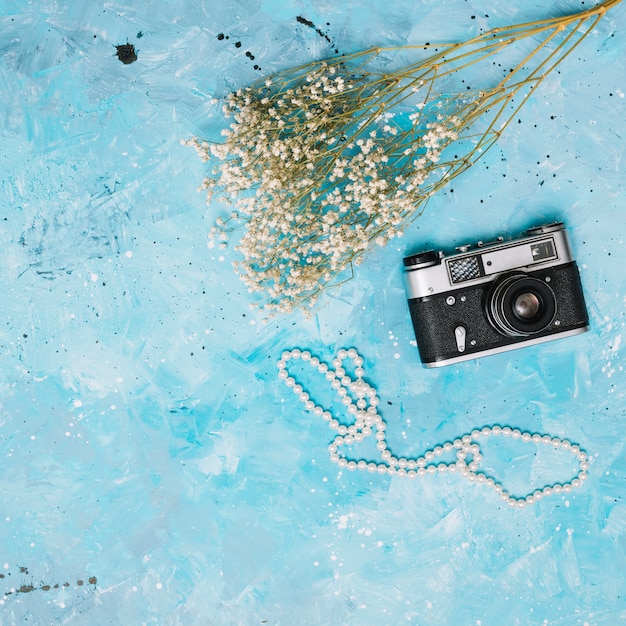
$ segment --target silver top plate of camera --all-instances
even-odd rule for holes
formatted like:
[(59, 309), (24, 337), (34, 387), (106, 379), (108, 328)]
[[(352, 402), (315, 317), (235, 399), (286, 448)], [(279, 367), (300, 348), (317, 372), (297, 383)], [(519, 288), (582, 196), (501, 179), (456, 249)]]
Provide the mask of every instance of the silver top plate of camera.
[(428, 251), (408, 257), (405, 261), (405, 275), (408, 299), (421, 298), (447, 292), (485, 282), (492, 281), (495, 275), (515, 270), (530, 271), (539, 269), (543, 263), (552, 266), (573, 262), (573, 257), (567, 234), (561, 222), (528, 229), (523, 237), (505, 242), (501, 236), (494, 242), (460, 246), (458, 253), (446, 255), (441, 251)]

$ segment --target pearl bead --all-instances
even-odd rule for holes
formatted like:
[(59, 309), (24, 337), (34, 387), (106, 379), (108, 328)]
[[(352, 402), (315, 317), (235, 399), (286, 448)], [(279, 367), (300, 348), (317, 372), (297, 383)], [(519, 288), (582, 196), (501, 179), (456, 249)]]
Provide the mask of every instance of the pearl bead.
[(338, 359), (335, 360), (339, 360), (343, 361), (348, 355), (348, 352), (344, 349), (340, 349), (337, 354)]
[(314, 414), (318, 417), (322, 416), (323, 412), (323, 411), (322, 407), (318, 406), (316, 406), (313, 410)]
[(291, 356), (294, 358), (299, 358), (301, 354), (301, 352), (299, 349), (295, 348), (291, 350)]
[(301, 358), (303, 361), (307, 361), (310, 360), (311, 356), (311, 353), (308, 351), (302, 351), (301, 354)]
[(358, 357), (358, 354), (356, 350), (357, 349), (351, 348), (347, 350), (346, 356), (352, 359), (354, 359)]

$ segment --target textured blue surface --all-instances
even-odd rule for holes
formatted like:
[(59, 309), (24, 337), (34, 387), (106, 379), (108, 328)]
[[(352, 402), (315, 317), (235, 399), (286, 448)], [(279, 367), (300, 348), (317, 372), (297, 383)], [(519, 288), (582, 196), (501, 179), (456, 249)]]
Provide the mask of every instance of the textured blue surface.
[[(235, 252), (208, 249), (206, 235), (221, 207), (207, 207), (198, 189), (205, 167), (179, 139), (215, 132), (223, 122), (208, 101), (269, 72), (326, 55), (382, 44), (461, 39), (495, 26), (579, 10), (579, 2), (427, 0), (388, 2), (240, 0), (213, 3), (177, 0), (143, 3), (0, 0), (0, 231), (1, 235), (0, 414), (0, 620), (1, 624), (330, 625), (462, 624), (613, 625), (626, 621), (626, 479), (623, 338), (626, 295), (624, 196), (626, 56), (626, 5), (616, 7), (526, 105), (493, 152), (433, 201), (405, 237), (377, 253), (308, 320), (293, 314), (262, 323), (230, 267)], [(447, 247), (493, 235), (515, 233), (548, 217), (567, 221), (583, 279), (593, 329), (583, 336), (434, 371), (420, 367), (400, 272), (402, 255), (430, 244)], [(341, 471), (328, 460), (329, 429), (309, 415), (276, 378), (275, 362), (284, 347), (306, 347), (328, 360), (341, 347), (354, 345), (366, 357), (367, 379), (379, 389), (391, 446), (411, 455), (484, 424), (505, 423), (572, 439), (594, 456), (586, 486), (519, 511), (502, 506), (495, 493), (448, 474), (416, 480)], [(498, 456), (503, 477), (522, 491), (533, 478), (533, 453), (511, 448)], [(139, 60), (126, 66), (115, 57), (115, 45), (134, 44)], [(306, 385), (322, 397), (326, 389), (312, 378)], [(299, 15), (311, 21), (320, 32), (296, 20)]]

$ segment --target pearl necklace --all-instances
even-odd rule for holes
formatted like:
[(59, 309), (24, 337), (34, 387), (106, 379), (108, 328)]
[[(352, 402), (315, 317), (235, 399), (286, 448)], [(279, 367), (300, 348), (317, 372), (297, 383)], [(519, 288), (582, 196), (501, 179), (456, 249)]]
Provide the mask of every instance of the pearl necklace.
[[(395, 457), (388, 448), (386, 441), (386, 424), (378, 412), (379, 400), (376, 389), (363, 380), (363, 359), (354, 348), (340, 349), (330, 365), (311, 355), (310, 351), (295, 349), (284, 351), (277, 364), (279, 378), (296, 394), (307, 410), (326, 421), (331, 428), (338, 433), (328, 448), (331, 461), (348, 470), (365, 470), (373, 473), (402, 476), (412, 479), (444, 472), (456, 473), (474, 483), (484, 484), (498, 493), (502, 501), (513, 507), (521, 508), (554, 494), (568, 493), (583, 484), (588, 477), (588, 456), (581, 448), (567, 440), (544, 434), (524, 432), (516, 428), (496, 425), (476, 429), (455, 439), (429, 449), (417, 458)], [(500, 483), (478, 470), (483, 457), (479, 442), (491, 436), (510, 437), (525, 443), (544, 444), (570, 452), (578, 462), (579, 468), (577, 475), (567, 482), (545, 486), (520, 497), (512, 496)], [(330, 412), (314, 402), (289, 370), (289, 361), (299, 359), (307, 363), (325, 377), (337, 394), (352, 420), (350, 425), (341, 424)], [(381, 457), (381, 462), (375, 463), (364, 459), (352, 460), (345, 457), (341, 450), (343, 446), (358, 443), (373, 435), (377, 441), (376, 448)], [(351, 360), (354, 366), (354, 379), (347, 374), (342, 364), (346, 358)], [(439, 459), (443, 454), (456, 451), (456, 461), (448, 462)]]

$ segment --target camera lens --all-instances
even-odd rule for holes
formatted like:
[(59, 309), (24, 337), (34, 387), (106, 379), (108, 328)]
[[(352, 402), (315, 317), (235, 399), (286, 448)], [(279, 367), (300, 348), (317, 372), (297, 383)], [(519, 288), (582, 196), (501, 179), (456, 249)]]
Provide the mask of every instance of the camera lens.
[(521, 294), (517, 297), (514, 303), (513, 311), (520, 320), (529, 320), (535, 318), (539, 313), (541, 309), (541, 302), (537, 295), (531, 292)]
[(555, 294), (548, 284), (536, 278), (521, 274), (507, 275), (496, 283), (486, 301), (486, 311), (488, 319), (494, 328), (502, 334), (513, 337), (533, 335), (546, 329), (553, 321), (556, 315), (557, 306)]

